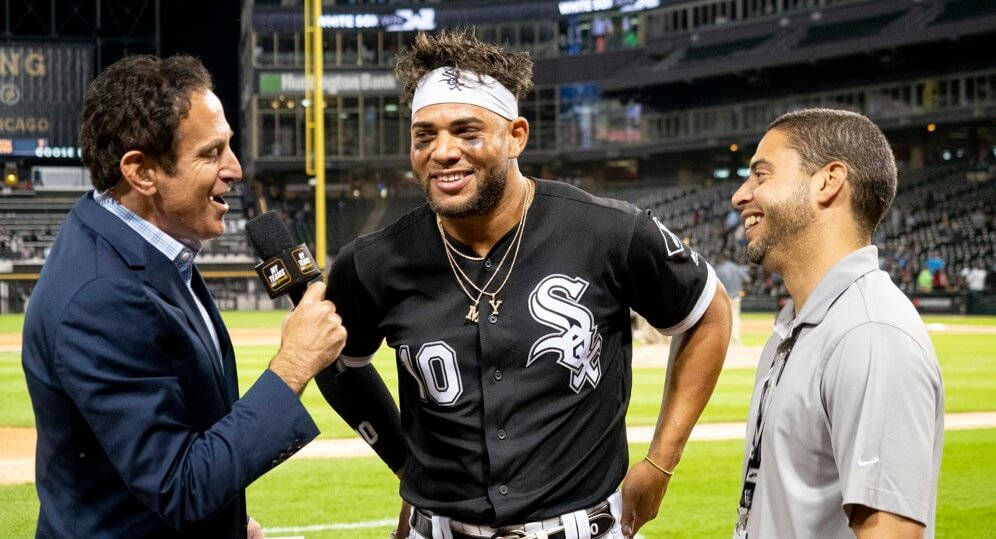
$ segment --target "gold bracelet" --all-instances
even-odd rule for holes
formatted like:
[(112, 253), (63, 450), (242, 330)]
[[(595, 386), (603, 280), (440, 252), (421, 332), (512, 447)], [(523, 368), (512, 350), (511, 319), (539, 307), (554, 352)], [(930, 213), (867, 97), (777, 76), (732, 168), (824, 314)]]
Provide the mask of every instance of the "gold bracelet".
[(649, 455), (643, 458), (654, 467), (664, 474), (669, 477), (673, 476), (674, 471), (672, 470), (670, 471), (659, 465), (649, 458)]

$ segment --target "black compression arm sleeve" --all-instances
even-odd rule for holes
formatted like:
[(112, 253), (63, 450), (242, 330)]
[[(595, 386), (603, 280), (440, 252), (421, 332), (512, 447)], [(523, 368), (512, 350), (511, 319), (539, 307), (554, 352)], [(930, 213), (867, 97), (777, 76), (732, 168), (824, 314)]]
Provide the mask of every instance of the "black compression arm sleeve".
[(371, 364), (356, 368), (346, 367), (342, 361), (338, 361), (315, 376), (316, 383), (325, 399), (331, 406), (374, 450), (393, 472), (397, 472), (403, 465), (408, 455), (408, 447), (402, 430), (399, 411), (383, 380)]

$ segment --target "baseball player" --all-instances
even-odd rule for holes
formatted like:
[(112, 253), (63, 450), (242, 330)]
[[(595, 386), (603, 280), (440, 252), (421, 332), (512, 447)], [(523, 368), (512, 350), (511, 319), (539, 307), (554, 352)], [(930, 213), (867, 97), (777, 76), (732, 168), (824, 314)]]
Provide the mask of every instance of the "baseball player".
[[(414, 508), (409, 521), (401, 521), (400, 533), (417, 539), (515, 537), (562, 539), (617, 538), (634, 535), (657, 511), (691, 430), (713, 390), (730, 339), (729, 301), (708, 262), (688, 248), (654, 216), (623, 202), (595, 197), (568, 185), (523, 177), (516, 160), (526, 147), (530, 126), (518, 113), (517, 99), (531, 90), (532, 63), (527, 54), (510, 53), (479, 41), (466, 30), (419, 35), (395, 68), (411, 104), (411, 163), (428, 202), (381, 231), (360, 237), (340, 251), (330, 275), (328, 296), (338, 307), (349, 334), (339, 367), (320, 376), (317, 383), (335, 409), (359, 431), (401, 478), (401, 497)], [(631, 387), (631, 307), (674, 338), (660, 416), (648, 456), (629, 468), (625, 421)], [(384, 341), (397, 352), (401, 421), (382, 382), (367, 363)]]

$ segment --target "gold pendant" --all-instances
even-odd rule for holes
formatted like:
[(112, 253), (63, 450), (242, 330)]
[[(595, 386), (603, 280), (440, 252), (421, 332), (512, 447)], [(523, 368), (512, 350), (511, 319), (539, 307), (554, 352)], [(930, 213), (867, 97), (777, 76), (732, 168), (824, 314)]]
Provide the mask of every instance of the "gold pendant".
[(474, 323), (479, 323), (479, 314), (478, 309), (476, 305), (470, 305), (467, 315), (466, 314), (465, 319), (470, 321)]
[(495, 297), (492, 297), (489, 301), (491, 308), (493, 314), (498, 315), (499, 313), (499, 309), (503, 301), (499, 300)]

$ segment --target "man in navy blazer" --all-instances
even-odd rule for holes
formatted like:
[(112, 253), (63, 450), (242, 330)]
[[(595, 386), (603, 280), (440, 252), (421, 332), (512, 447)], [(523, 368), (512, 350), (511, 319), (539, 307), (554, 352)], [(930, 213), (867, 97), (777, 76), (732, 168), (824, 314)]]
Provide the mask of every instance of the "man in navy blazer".
[(84, 162), (90, 169), (96, 190), (85, 194), (67, 217), (31, 297), (24, 324), (23, 365), (35, 413), (38, 434), (36, 480), (40, 506), (38, 537), (261, 537), (261, 527), (246, 516), (244, 488), (318, 435), (318, 430), (298, 398), (309, 380), (338, 356), (346, 336), (332, 304), (323, 300), (324, 284), (314, 284), (284, 322), (281, 347), (255, 384), (239, 399), (232, 344), (210, 294), (192, 261), (202, 241), (222, 234), (227, 207), (222, 196), (241, 176), (241, 166), (228, 145), (232, 134), (206, 69), (195, 58), (135, 56), (117, 62), (93, 80), (85, 97), (81, 127)]

